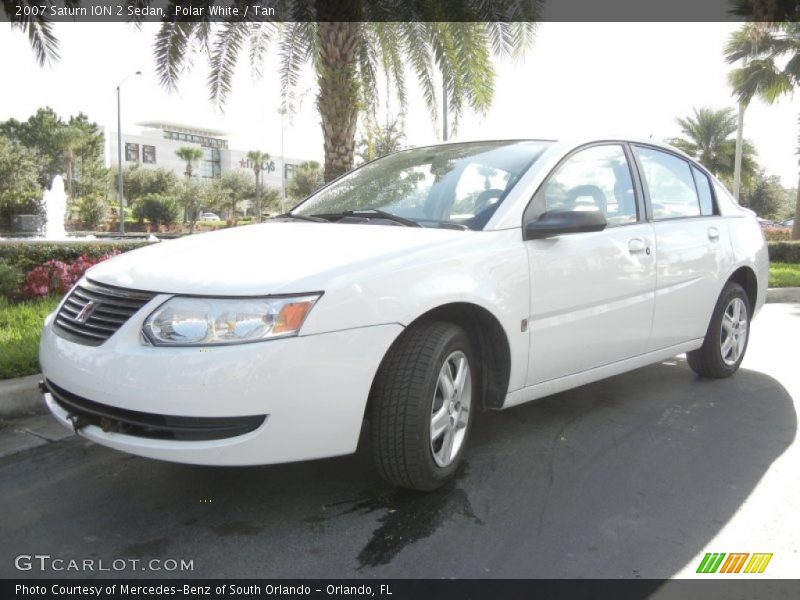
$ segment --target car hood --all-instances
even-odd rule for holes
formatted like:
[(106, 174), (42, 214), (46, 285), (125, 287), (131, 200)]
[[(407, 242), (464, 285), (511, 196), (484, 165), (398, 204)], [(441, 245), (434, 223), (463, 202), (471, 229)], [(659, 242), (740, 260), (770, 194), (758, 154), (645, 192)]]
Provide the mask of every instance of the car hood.
[(293, 222), (268, 223), (228, 229), (161, 242), (120, 255), (97, 265), (87, 272), (87, 277), (100, 283), (132, 289), (181, 294), (254, 295), (323, 291), (332, 280), (356, 274), (364, 269), (389, 268), (393, 261), (406, 262), (410, 254), (437, 246), (459, 243), (475, 232), (441, 229), (359, 224)]

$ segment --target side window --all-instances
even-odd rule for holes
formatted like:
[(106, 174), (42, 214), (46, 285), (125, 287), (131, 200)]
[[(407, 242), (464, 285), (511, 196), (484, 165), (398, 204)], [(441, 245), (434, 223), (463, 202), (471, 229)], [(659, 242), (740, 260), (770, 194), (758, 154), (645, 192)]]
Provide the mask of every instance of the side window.
[(643, 170), (644, 177), (650, 197), (654, 220), (660, 220), (701, 215), (700, 205), (694, 180), (688, 162), (674, 155), (650, 148), (636, 146), (634, 150)]
[(708, 177), (701, 171), (694, 166), (692, 166), (692, 171), (696, 184), (700, 205), (701, 215), (713, 215), (714, 213), (713, 197), (710, 183)]
[(594, 146), (578, 152), (557, 168), (537, 194), (541, 196), (537, 203), (547, 211), (600, 210), (604, 213), (609, 226), (619, 225), (637, 222), (636, 200), (629, 166), (623, 147), (619, 145)]

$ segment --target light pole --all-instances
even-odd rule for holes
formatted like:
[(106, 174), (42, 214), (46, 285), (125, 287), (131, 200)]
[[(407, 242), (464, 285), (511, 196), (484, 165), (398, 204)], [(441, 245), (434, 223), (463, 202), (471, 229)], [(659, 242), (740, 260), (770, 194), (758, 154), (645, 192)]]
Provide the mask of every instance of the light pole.
[(117, 98), (117, 102), (118, 156), (118, 185), (119, 207), (119, 231), (121, 235), (125, 235), (124, 214), (123, 179), (122, 146), (121, 123), (121, 96), (120, 91), (122, 84), (131, 77), (142, 75), (141, 71), (137, 71), (129, 75), (119, 82), (116, 88)]

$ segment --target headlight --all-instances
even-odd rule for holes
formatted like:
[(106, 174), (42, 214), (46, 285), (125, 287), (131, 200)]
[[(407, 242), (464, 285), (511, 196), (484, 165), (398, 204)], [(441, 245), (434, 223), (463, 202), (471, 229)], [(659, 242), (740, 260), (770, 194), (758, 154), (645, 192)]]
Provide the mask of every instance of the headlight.
[(197, 346), (253, 342), (296, 335), (321, 293), (293, 297), (225, 298), (173, 297), (155, 310), (146, 320), (143, 327), (144, 334), (154, 345), (186, 345)]

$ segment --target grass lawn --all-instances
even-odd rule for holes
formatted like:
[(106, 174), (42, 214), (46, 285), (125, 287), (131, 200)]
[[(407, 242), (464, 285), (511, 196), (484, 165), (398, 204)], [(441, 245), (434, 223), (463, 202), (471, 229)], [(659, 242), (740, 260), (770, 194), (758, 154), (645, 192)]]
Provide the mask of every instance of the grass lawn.
[(5, 379), (33, 374), (39, 372), (38, 357), (38, 350), (40, 335), (44, 319), (58, 304), (59, 298), (47, 298), (28, 301), (17, 304), (9, 304), (0, 298), (0, 379)]
[(769, 287), (800, 287), (800, 263), (771, 263), (769, 274)]

